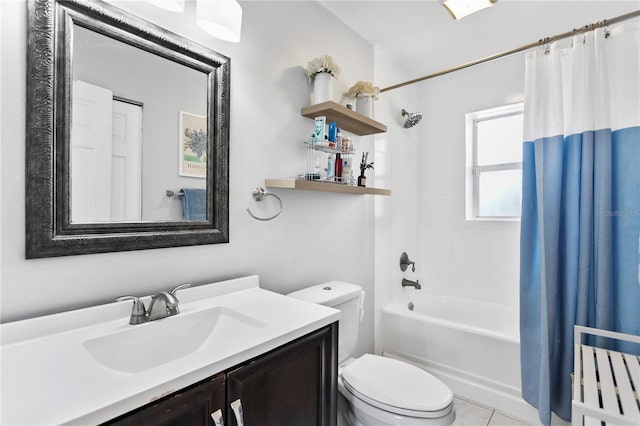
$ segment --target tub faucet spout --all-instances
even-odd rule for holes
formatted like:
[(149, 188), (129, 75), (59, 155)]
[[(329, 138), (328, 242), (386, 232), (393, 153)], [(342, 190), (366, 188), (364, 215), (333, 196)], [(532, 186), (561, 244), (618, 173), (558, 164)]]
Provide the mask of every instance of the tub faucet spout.
[(414, 281), (408, 280), (403, 278), (402, 282), (402, 286), (405, 287), (413, 287), (417, 290), (421, 289), (421, 284), (420, 286), (419, 280)]

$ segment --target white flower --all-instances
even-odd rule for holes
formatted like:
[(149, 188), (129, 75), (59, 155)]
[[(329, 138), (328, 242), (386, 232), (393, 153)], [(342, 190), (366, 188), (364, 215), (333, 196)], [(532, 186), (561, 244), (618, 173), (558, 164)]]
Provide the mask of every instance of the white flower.
[(352, 87), (348, 89), (347, 96), (351, 98), (362, 97), (369, 96), (367, 97), (372, 97), (376, 99), (380, 91), (378, 87), (369, 82), (359, 81), (352, 86)]
[(322, 56), (314, 59), (308, 63), (305, 69), (306, 74), (310, 82), (312, 82), (316, 74), (324, 72), (328, 73), (334, 77), (338, 78), (337, 77), (340, 73), (340, 68), (335, 62), (332, 57), (324, 53)]

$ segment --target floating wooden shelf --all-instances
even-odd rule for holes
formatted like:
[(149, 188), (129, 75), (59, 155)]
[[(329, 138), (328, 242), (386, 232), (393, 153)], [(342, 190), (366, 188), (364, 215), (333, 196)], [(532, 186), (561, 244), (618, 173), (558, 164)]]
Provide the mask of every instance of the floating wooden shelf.
[(327, 123), (334, 121), (339, 124), (337, 126), (344, 130), (361, 136), (387, 132), (387, 126), (372, 119), (349, 109), (333, 101), (327, 101), (321, 103), (302, 108), (300, 114), (312, 120), (319, 116), (325, 116)]
[(332, 183), (315, 181), (309, 181), (301, 179), (265, 179), (265, 185), (270, 188), (292, 189), (343, 193), (356, 194), (391, 195), (391, 191), (387, 189), (374, 188), (370, 187), (363, 187)]

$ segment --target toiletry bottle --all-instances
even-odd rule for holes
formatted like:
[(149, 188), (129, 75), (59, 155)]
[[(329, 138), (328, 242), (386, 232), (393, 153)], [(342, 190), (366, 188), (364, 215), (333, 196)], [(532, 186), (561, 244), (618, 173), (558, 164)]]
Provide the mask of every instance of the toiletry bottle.
[(335, 160), (335, 158), (333, 154), (329, 154), (328, 156), (327, 169), (326, 180), (329, 181), (333, 180), (334, 176)]
[(336, 122), (330, 122), (328, 128), (328, 138), (330, 142), (334, 142), (335, 144), (336, 138), (337, 125)]
[(335, 142), (336, 146), (336, 149), (340, 150), (344, 149), (342, 147), (342, 142), (341, 129), (338, 127), (336, 130), (336, 138)]
[(342, 149), (345, 153), (346, 152), (350, 151), (351, 140), (347, 137), (343, 137), (342, 140)]
[(341, 173), (342, 181), (348, 183), (351, 175), (351, 170), (352, 172), (351, 166), (352, 162), (351, 157), (344, 157), (342, 161), (342, 169)]
[(314, 171), (313, 176), (313, 180), (320, 180), (321, 178), (321, 159), (319, 155), (316, 155), (315, 158)]
[(342, 159), (340, 154), (336, 154), (335, 167), (334, 173), (335, 175), (335, 180), (340, 183), (342, 176)]
[(326, 116), (319, 116), (314, 118), (315, 123), (314, 132), (312, 136), (312, 143), (322, 142), (325, 138)]

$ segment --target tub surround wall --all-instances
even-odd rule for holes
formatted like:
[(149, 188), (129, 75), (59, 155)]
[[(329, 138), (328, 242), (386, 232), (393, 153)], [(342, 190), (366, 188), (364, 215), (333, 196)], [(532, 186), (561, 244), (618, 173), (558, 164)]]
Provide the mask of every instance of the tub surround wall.
[[(375, 104), (376, 118), (388, 126), (388, 132), (375, 136), (375, 169), (376, 185), (392, 189), (392, 197), (376, 197), (375, 202), (375, 312), (376, 330), (378, 328), (382, 310), (390, 300), (402, 300), (415, 289), (404, 289), (401, 285), (402, 278), (423, 280), (427, 275), (427, 271), (418, 263), (415, 274), (410, 271), (402, 272), (399, 267), (399, 259), (402, 252), (407, 251), (412, 258), (417, 254), (418, 241), (415, 236), (418, 220), (417, 199), (415, 194), (419, 191), (420, 183), (417, 178), (420, 165), (415, 161), (421, 141), (419, 127), (422, 123), (410, 129), (403, 128), (404, 119), (401, 114), (403, 108), (412, 111), (420, 111), (422, 103), (413, 88), (407, 87), (381, 94)], [(383, 49), (375, 48), (374, 55), (376, 84), (383, 87), (396, 83), (399, 76), (409, 75), (408, 71), (404, 69), (390, 56)], [(380, 339), (376, 338), (375, 345), (375, 352), (380, 354)]]
[(416, 259), (427, 272), (422, 291), (518, 306), (519, 258), (519, 221), (465, 221), (465, 113), (522, 101), (524, 85), (524, 56), (516, 55), (426, 81), (416, 89), (423, 94), (424, 126), (420, 129), (426, 143), (420, 144), (418, 158), (423, 166), (419, 170), (422, 189), (418, 194), (419, 227), (417, 233), (419, 249)]
[[(356, 353), (373, 350), (374, 197), (304, 191), (277, 191), (283, 200), (284, 211), (277, 219), (266, 223), (253, 220), (245, 210), (249, 206), (256, 215), (268, 215), (277, 205), (268, 202), (254, 203), (250, 192), (268, 177), (292, 177), (305, 170), (306, 153), (300, 141), (312, 131), (313, 122), (300, 116), (300, 108), (309, 105), (312, 90), (302, 69), (308, 61), (324, 53), (331, 54), (343, 70), (334, 90), (336, 98), (357, 80), (373, 80), (373, 47), (315, 2), (243, 2), (243, 29), (241, 43), (227, 43), (209, 36), (195, 24), (195, 4), (189, 1), (184, 14), (179, 15), (156, 8), (145, 2), (110, 1), (115, 5), (231, 58), (230, 197), (230, 244), (225, 244), (28, 260), (24, 258), (24, 212), (25, 69), (27, 22), (25, 0), (6, 0), (2, 2), (1, 49), (2, 120), (1, 137), (1, 257), (0, 271), (2, 298), (1, 321), (5, 322), (108, 302), (123, 294), (150, 294), (183, 282), (195, 285), (258, 273), (264, 288), (281, 293), (336, 279), (357, 283), (366, 290), (366, 312)], [(309, 29), (309, 17), (324, 22), (322, 37)], [(355, 137), (356, 146), (371, 147), (371, 140)]]

